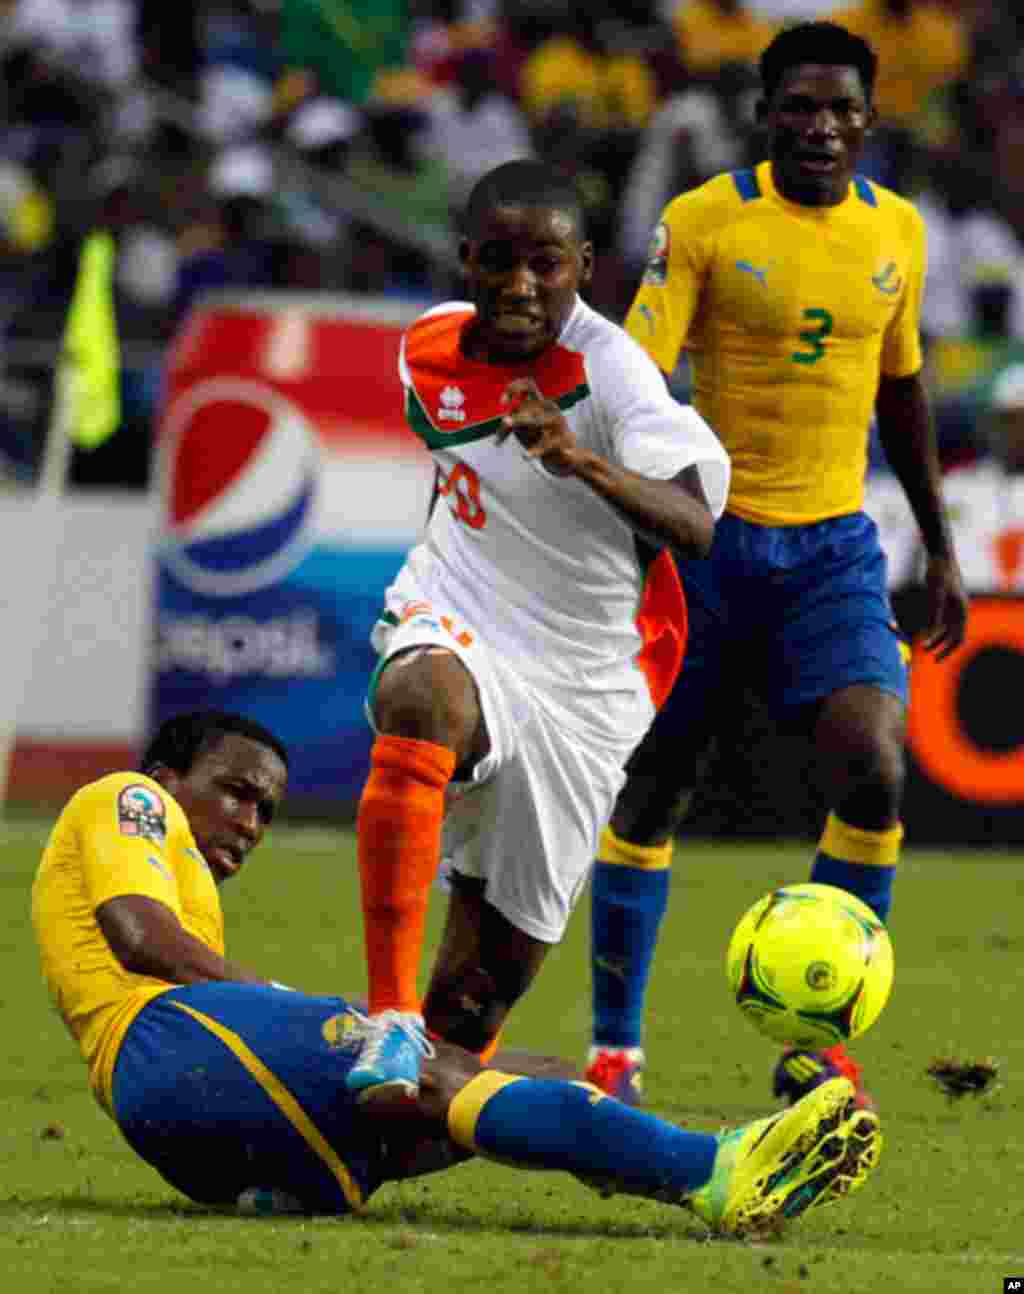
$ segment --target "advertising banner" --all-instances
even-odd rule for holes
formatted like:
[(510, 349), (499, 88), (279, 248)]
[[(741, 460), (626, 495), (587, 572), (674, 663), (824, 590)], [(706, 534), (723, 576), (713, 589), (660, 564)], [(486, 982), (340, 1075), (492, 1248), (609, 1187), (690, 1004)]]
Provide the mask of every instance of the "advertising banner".
[(267, 725), (288, 745), (292, 758), (291, 790), (295, 795), (352, 802), (365, 779), (370, 740), (362, 703), (375, 658), (367, 640), (386, 588), (424, 524), (433, 477), (429, 456), (405, 425), (396, 363), (401, 329), (418, 311), (389, 301), (278, 294), (207, 298), (190, 315), (171, 349), (157, 442), (160, 521), (155, 543), (156, 601), (148, 726), (152, 728), (172, 713), (211, 706), (239, 711)]
[(908, 718), (908, 747), (910, 765), (905, 814), (909, 833), (919, 842), (955, 841), (981, 845), (1024, 844), (1024, 639), (1024, 599), (1011, 595), (973, 595), (965, 643), (942, 663), (916, 645), (912, 665), (912, 698)]

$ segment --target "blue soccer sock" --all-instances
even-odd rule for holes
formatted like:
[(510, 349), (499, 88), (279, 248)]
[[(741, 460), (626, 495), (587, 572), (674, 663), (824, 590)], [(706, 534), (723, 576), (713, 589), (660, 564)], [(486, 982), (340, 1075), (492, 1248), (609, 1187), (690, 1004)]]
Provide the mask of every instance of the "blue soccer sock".
[(608, 1183), (626, 1192), (676, 1201), (703, 1185), (711, 1177), (719, 1140), (713, 1135), (684, 1130), (608, 1097), (587, 1083), (522, 1078), (492, 1070), (477, 1075), (454, 1099), (448, 1113), (448, 1128), (456, 1143), (472, 1151), (523, 1167), (563, 1170), (593, 1182)]
[(593, 1041), (596, 1046), (640, 1048), (646, 993), (660, 926), (667, 904), (671, 877), (672, 841), (656, 846), (636, 846), (622, 839), (608, 826), (602, 836), (599, 854), (592, 876), (592, 936), (591, 957), (593, 984)]
[(892, 900), (892, 891), (904, 828), (900, 824), (878, 831), (853, 827), (843, 821), (834, 813), (830, 813), (815, 856), (810, 879), (814, 882), (836, 886), (853, 894), (871, 907), (883, 923), (887, 920)]

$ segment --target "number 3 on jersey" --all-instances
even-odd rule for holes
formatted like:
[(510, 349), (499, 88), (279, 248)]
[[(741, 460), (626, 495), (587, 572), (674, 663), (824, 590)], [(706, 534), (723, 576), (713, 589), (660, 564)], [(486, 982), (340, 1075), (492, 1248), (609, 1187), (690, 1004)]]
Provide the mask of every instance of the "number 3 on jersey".
[(812, 308), (803, 310), (803, 318), (815, 321), (815, 326), (801, 331), (799, 336), (809, 349), (792, 352), (791, 359), (795, 362), (803, 364), (814, 364), (826, 354), (824, 339), (832, 333), (834, 321), (830, 311), (819, 308)]
[(458, 462), (447, 476), (439, 470), (438, 483), (438, 493), (446, 498), (450, 510), (456, 518), (474, 530), (482, 529), (486, 525), (487, 514), (481, 503), (481, 485), (477, 472), (464, 463)]

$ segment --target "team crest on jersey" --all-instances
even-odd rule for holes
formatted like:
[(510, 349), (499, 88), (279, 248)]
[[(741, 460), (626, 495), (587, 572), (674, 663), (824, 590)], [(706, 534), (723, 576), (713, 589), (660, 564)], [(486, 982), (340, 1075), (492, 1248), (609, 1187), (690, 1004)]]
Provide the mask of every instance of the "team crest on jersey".
[(659, 223), (654, 232), (650, 241), (646, 266), (643, 277), (645, 283), (661, 286), (665, 284), (667, 277), (670, 239), (668, 227), (663, 223)]
[(898, 293), (902, 285), (902, 277), (899, 273), (898, 266), (895, 261), (888, 261), (872, 278), (872, 282), (877, 289), (885, 295), (894, 295)]
[(465, 394), (458, 386), (448, 385), (441, 390), (439, 398), (439, 407), (437, 411), (437, 418), (438, 422), (446, 421), (465, 422), (466, 414), (463, 407), (465, 403)]
[(117, 803), (119, 834), (143, 838), (160, 847), (164, 845), (167, 832), (166, 809), (162, 798), (149, 787), (141, 784), (132, 784), (122, 789), (118, 796)]

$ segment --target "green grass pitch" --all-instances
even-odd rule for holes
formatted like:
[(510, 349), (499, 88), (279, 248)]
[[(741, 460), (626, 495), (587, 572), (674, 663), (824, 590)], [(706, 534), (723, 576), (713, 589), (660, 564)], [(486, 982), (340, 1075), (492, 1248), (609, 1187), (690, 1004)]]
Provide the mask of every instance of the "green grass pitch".
[[(16, 1294), (96, 1294), (127, 1289), (175, 1294), (203, 1287), (226, 1294), (429, 1292), (485, 1289), (491, 1294), (743, 1291), (968, 1294), (1002, 1289), (1001, 1276), (1024, 1275), (1024, 1109), (1019, 1078), (1024, 1069), (1024, 934), (1021, 930), (1024, 856), (907, 852), (898, 882), (892, 927), (897, 967), (894, 995), (877, 1026), (855, 1046), (879, 1101), (887, 1141), (879, 1169), (863, 1191), (842, 1205), (808, 1217), (768, 1244), (709, 1240), (689, 1214), (635, 1199), (597, 1199), (567, 1175), (519, 1172), (478, 1161), (436, 1177), (381, 1189), (361, 1219), (246, 1219), (213, 1215), (186, 1203), (132, 1155), (87, 1093), (84, 1068), (42, 990), (28, 919), (28, 893), (45, 827), (16, 821), (0, 828), (5, 915), (0, 942), (0, 1104), (0, 1267)], [(766, 1112), (773, 1051), (742, 1019), (727, 995), (722, 961), (729, 933), (740, 913), (768, 887), (807, 877), (808, 847), (697, 842), (681, 847), (654, 977), (648, 1034), (650, 1108), (671, 1120), (712, 1129)], [(346, 832), (281, 826), (224, 893), (230, 954), (273, 977), (315, 992), (355, 990), (364, 985), (352, 835)], [(565, 940), (509, 1023), (507, 1044), (582, 1058), (589, 1021), (586, 898)], [(995, 1056), (1002, 1066), (1001, 1087), (951, 1105), (924, 1072), (933, 1055), (952, 1052), (965, 1058)]]

